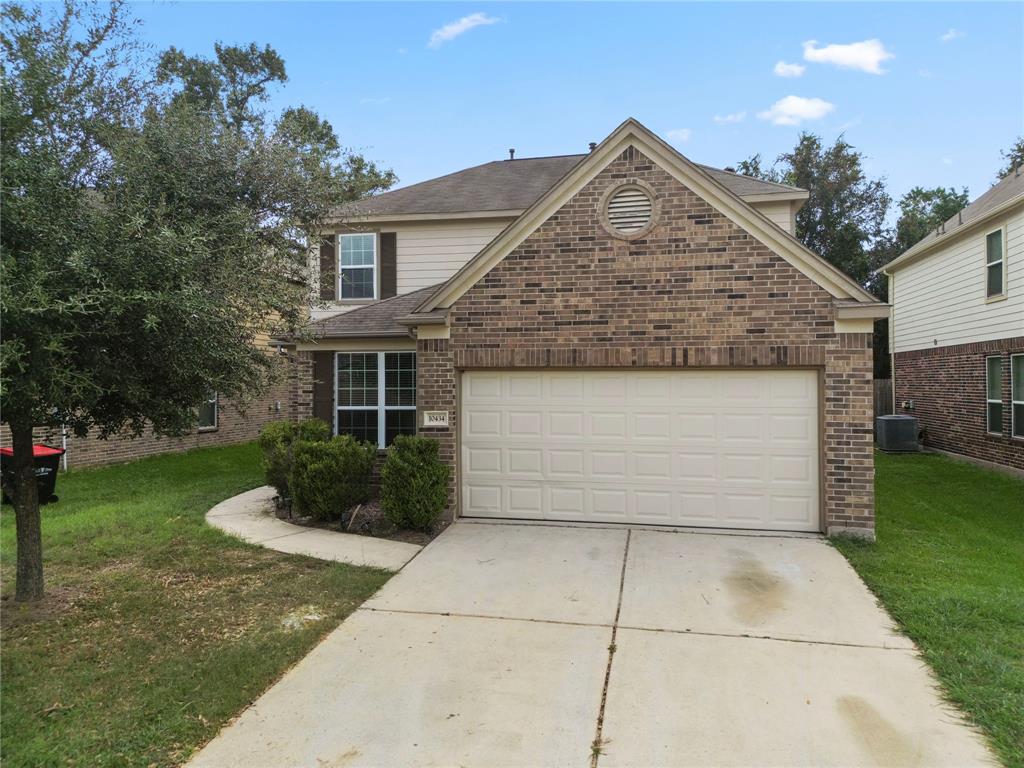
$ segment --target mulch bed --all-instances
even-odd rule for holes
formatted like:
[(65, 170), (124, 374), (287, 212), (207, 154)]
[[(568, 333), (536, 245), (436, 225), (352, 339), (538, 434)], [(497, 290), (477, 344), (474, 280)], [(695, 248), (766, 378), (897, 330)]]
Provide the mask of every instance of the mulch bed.
[(342, 521), (330, 522), (318, 520), (309, 517), (293, 516), (290, 503), (283, 503), (279, 496), (274, 498), (277, 516), (294, 524), (306, 527), (323, 529), (392, 540), (415, 544), (423, 546), (430, 542), (440, 531), (436, 530), (429, 532), (404, 530), (396, 527), (386, 518), (380, 506), (379, 500), (375, 499), (354, 508), (344, 515)]

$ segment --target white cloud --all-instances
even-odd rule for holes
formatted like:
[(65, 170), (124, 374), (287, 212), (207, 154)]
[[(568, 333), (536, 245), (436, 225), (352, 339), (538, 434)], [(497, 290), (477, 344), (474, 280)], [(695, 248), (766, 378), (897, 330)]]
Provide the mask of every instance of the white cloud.
[(951, 28), (939, 37), (941, 42), (950, 42), (956, 39), (966, 36), (966, 33), (961, 30), (955, 28)]
[(435, 49), (476, 27), (490, 25), (501, 22), (500, 18), (494, 17), (482, 12), (478, 12), (463, 17), (455, 21), (446, 24), (433, 32), (427, 46)]
[(933, 73), (929, 69), (925, 68), (920, 68), (918, 71), (918, 75), (923, 78), (927, 79), (932, 77)]
[(947, 157), (942, 157), (941, 160), (942, 164), (946, 165), (950, 165), (954, 164), (952, 159)]
[(780, 60), (775, 65), (773, 71), (775, 75), (787, 78), (794, 78), (802, 76), (807, 68), (803, 65), (794, 63), (788, 63)]
[(806, 98), (793, 95), (789, 95), (777, 101), (767, 110), (762, 111), (757, 114), (759, 119), (769, 121), (776, 125), (795, 126), (806, 120), (819, 120), (835, 110), (835, 105), (827, 101), (817, 98)]
[(713, 116), (713, 121), (717, 124), (723, 125), (728, 124), (733, 124), (741, 122), (745, 119), (747, 114), (746, 111), (738, 111), (740, 112), (731, 113), (724, 115), (719, 115), (717, 114)]
[(669, 129), (666, 133), (666, 137), (673, 141), (684, 143), (690, 139), (692, 135), (692, 130), (688, 128)]
[(812, 62), (832, 64), (841, 68), (854, 69), (873, 74), (883, 74), (885, 70), (881, 68), (882, 62), (894, 58), (894, 54), (886, 50), (881, 41), (877, 38), (849, 44), (832, 44), (817, 48), (817, 41), (811, 40), (803, 43), (804, 59)]

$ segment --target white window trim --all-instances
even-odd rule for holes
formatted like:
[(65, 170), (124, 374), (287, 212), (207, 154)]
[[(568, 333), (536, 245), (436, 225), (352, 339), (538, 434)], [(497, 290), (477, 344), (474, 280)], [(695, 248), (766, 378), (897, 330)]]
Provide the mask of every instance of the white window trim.
[(219, 427), (219, 395), (217, 392), (213, 392), (211, 397), (207, 398), (204, 403), (213, 403), (213, 423), (210, 425), (201, 425), (197, 427), (200, 432), (211, 431), (216, 431)]
[[(1008, 290), (1007, 281), (1008, 272), (1007, 265), (1008, 258), (1007, 247), (1007, 227), (1004, 225), (997, 228), (987, 231), (984, 236), (985, 270), (984, 281), (986, 302), (991, 302), (1000, 301), (1006, 299)], [(1001, 292), (997, 294), (988, 295), (988, 272), (990, 267), (996, 264), (1000, 264), (1002, 268), (1001, 287)], [(1001, 233), (1000, 241), (1001, 245), (1001, 256), (1000, 260), (991, 263), (987, 262), (988, 254), (987, 244), (989, 236), (998, 232)]]
[[(379, 300), (379, 232), (353, 232), (351, 233), (339, 233), (336, 245), (337, 272), (336, 281), (336, 295), (338, 301), (355, 303)], [(360, 236), (373, 235), (374, 248), (373, 265), (351, 266), (343, 267), (341, 262), (342, 254), (341, 242), (343, 238)], [(343, 269), (369, 269), (373, 271), (373, 296), (368, 298), (343, 298)]]
[(992, 399), (988, 397), (989, 387), (989, 376), (990, 370), (989, 365), (989, 361), (994, 359), (1000, 361), (1000, 378), (1002, 380), (1003, 368), (1003, 358), (1001, 355), (985, 356), (985, 387), (986, 391), (985, 426), (986, 433), (995, 436), (1003, 436), (1001, 419), (998, 431), (992, 431), (989, 422), (989, 405), (997, 403), (1004, 406), (1002, 398), (1002, 381), (1000, 380), (1000, 395), (999, 399)]
[[(382, 351), (368, 350), (364, 351), (343, 351), (335, 352), (334, 363), (334, 424), (333, 431), (335, 435), (339, 434), (338, 415), (339, 411), (362, 411), (377, 410), (378, 449), (383, 451), (386, 447), (386, 415), (388, 411), (415, 411), (418, 406), (386, 406), (386, 388), (385, 355), (390, 354), (418, 354), (413, 350), (392, 350)], [(373, 407), (361, 406), (341, 406), (337, 405), (340, 366), (338, 364), (338, 357), (343, 354), (347, 355), (356, 354), (374, 354), (378, 355), (377, 368), (377, 405)], [(418, 400), (418, 385), (416, 393)]]
[(1024, 360), (1024, 353), (1010, 354), (1010, 400), (1011, 422), (1011, 438), (1018, 440), (1024, 440), (1024, 424), (1020, 425), (1021, 430), (1021, 434), (1017, 434), (1018, 425), (1016, 424), (1015, 409), (1016, 405), (1024, 406), (1024, 400), (1015, 400), (1013, 395), (1014, 389), (1014, 360), (1019, 359)]

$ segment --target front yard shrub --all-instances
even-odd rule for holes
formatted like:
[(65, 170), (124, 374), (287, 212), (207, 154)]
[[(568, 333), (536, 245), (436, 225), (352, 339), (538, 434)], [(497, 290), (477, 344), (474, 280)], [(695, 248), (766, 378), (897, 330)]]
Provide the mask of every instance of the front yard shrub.
[(321, 419), (308, 419), (300, 422), (280, 421), (268, 423), (260, 432), (258, 443), (263, 455), (264, 471), (267, 483), (274, 487), (281, 498), (288, 498), (290, 494), (288, 481), (292, 470), (293, 446), (297, 441), (320, 442), (328, 440), (330, 436), (330, 427)]
[(398, 436), (388, 451), (381, 473), (380, 505), (388, 519), (398, 527), (419, 530), (429, 530), (439, 518), (447, 505), (450, 468), (440, 460), (438, 443), (433, 439), (417, 436)]
[(371, 476), (377, 449), (375, 445), (358, 441), (348, 435), (341, 435), (322, 442), (298, 441), (293, 446), (293, 464), (289, 482), (295, 511), (299, 514), (326, 521), (340, 520), (350, 508), (369, 499)]

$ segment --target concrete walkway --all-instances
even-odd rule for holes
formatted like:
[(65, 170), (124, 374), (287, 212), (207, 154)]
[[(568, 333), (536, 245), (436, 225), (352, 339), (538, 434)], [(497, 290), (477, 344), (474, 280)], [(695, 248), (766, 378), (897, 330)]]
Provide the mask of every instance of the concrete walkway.
[(276, 493), (271, 486), (263, 486), (228, 499), (213, 507), (205, 517), (209, 524), (243, 540), (282, 552), (303, 555), (355, 565), (377, 567), (395, 571), (399, 570), (421, 550), (421, 546), (409, 543), (320, 529), (303, 527), (279, 519), (273, 514), (272, 501)]
[(908, 639), (900, 635), (842, 556), (823, 540), (532, 525), (459, 523), (449, 528), (199, 754), (192, 766), (602, 766), (968, 766), (995, 765), (979, 736), (941, 701), (931, 676)]

